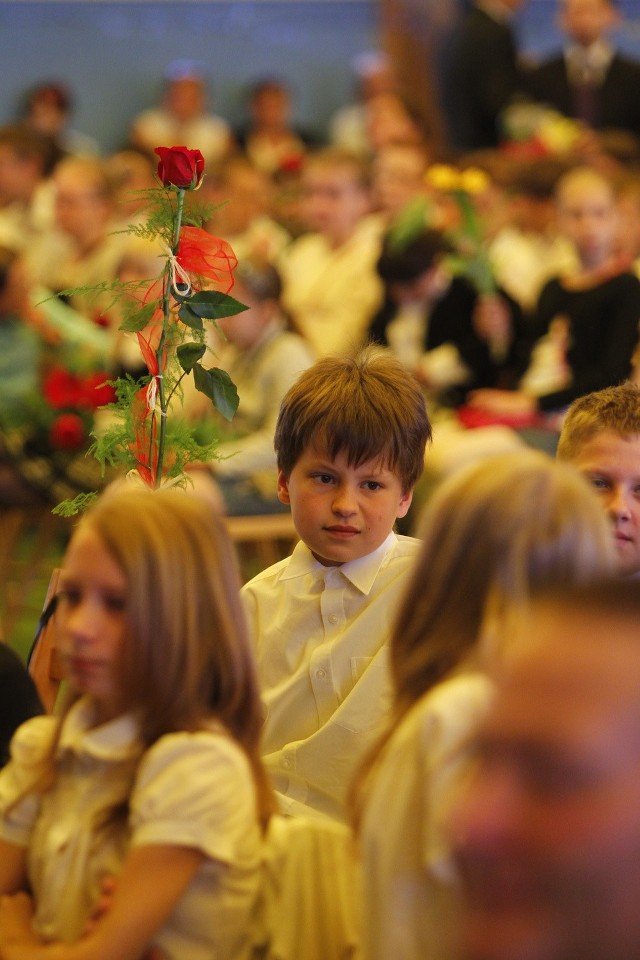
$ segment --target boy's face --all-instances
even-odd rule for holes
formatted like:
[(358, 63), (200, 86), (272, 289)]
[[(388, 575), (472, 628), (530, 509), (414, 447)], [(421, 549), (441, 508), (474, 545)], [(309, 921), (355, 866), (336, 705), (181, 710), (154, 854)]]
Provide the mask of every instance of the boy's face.
[(600, 497), (612, 525), (620, 573), (624, 576), (640, 575), (640, 434), (625, 438), (611, 430), (603, 430), (586, 442), (571, 461), (592, 485)]
[(369, 200), (367, 191), (358, 181), (355, 174), (351, 169), (338, 167), (331, 168), (312, 164), (305, 174), (303, 180), (305, 218), (311, 230), (321, 233), (332, 243), (343, 243), (350, 237), (356, 226), (369, 209)]
[(592, 268), (600, 266), (614, 250), (617, 238), (618, 224), (618, 210), (612, 192), (608, 185), (597, 177), (588, 174), (567, 184), (561, 190), (558, 200), (558, 229), (573, 242), (583, 265)]
[(294, 523), (298, 533), (320, 563), (329, 566), (338, 565), (367, 555), (379, 547), (391, 531), (396, 519), (405, 516), (411, 503), (412, 492), (404, 493), (398, 476), (377, 460), (368, 461), (357, 467), (348, 465), (346, 453), (342, 452), (333, 460), (326, 452), (312, 448), (304, 451), (287, 478), (281, 470), (278, 475), (278, 495), (281, 502), (290, 504)]

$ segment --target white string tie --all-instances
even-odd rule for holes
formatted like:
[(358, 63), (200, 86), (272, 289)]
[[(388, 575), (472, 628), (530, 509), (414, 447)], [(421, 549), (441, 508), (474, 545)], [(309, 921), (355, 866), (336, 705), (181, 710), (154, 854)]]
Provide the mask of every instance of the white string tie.
[(156, 409), (158, 397), (159, 381), (163, 375), (159, 374), (152, 377), (147, 387), (146, 396), (147, 409), (152, 413)]
[(179, 263), (176, 256), (167, 244), (165, 246), (169, 269), (169, 282), (171, 290), (180, 300), (189, 297), (192, 292), (192, 284), (189, 275), (183, 267)]

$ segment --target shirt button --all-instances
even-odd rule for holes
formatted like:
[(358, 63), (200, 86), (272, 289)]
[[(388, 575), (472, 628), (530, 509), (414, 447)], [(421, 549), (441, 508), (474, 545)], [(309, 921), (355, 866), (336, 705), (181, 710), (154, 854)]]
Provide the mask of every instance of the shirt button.
[(316, 678), (319, 679), (324, 679), (326, 676), (326, 671), (321, 668), (316, 671)]
[(288, 757), (284, 757), (282, 760), (282, 766), (285, 768), (291, 768), (292, 764), (292, 760)]
[(333, 624), (337, 623), (338, 619), (337, 615), (333, 614), (331, 614), (328, 618), (329, 622)]

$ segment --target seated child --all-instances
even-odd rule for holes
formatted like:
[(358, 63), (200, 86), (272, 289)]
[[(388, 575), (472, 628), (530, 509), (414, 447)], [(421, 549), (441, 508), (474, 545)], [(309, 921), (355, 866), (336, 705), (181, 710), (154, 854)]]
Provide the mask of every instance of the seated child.
[[(0, 773), (0, 935), (3, 960), (54, 955), (61, 958), (137, 960), (151, 947), (163, 956), (207, 960), (238, 960), (250, 956), (250, 922), (260, 890), (262, 833), (272, 807), (272, 795), (257, 752), (262, 718), (255, 673), (240, 603), (233, 548), (219, 519), (201, 500), (180, 490), (152, 491), (124, 483), (108, 490), (74, 530), (63, 564), (55, 618), (71, 698), (62, 716), (35, 717), (19, 728), (11, 743), (11, 760)], [(105, 877), (118, 877), (110, 908), (97, 919)]]
[(283, 252), (277, 263), (283, 282), (283, 306), (318, 356), (347, 352), (360, 347), (366, 338), (367, 325), (382, 297), (382, 285), (374, 267), (380, 251), (379, 223), (370, 217), (372, 206), (368, 165), (350, 154), (329, 148), (308, 153), (303, 164), (301, 184), (303, 200), (301, 207), (307, 232), (293, 241)]
[(638, 339), (638, 323), (640, 319), (640, 281), (618, 257), (618, 216), (614, 189), (608, 178), (596, 170), (585, 166), (573, 169), (560, 178), (556, 193), (556, 201), (559, 229), (573, 241), (579, 261), (579, 268), (570, 274), (558, 276), (548, 281), (541, 292), (531, 327), (530, 347), (523, 355), (523, 373), (516, 391), (482, 389), (472, 394), (469, 402), (477, 409), (496, 416), (524, 417), (561, 411), (578, 396), (619, 383), (630, 375), (633, 355)]
[(282, 398), (301, 372), (312, 364), (314, 359), (311, 349), (299, 334), (288, 328), (279, 303), (281, 287), (278, 271), (269, 263), (245, 259), (238, 266), (235, 273), (234, 296), (248, 308), (236, 316), (219, 319), (218, 326), (227, 340), (217, 351), (219, 366), (228, 372), (239, 394), (239, 407), (231, 423), (213, 415), (207, 398), (201, 393), (191, 401), (194, 391), (189, 394), (190, 416), (196, 420), (200, 414), (201, 429), (213, 431), (220, 441), (216, 451), (217, 459), (207, 465), (223, 499), (227, 513), (234, 515), (259, 514), (287, 511), (276, 495), (276, 460), (273, 444), (274, 431)]
[(418, 960), (456, 957), (457, 888), (452, 867), (447, 823), (456, 786), (470, 762), (467, 744), (492, 699), (491, 672), (511, 651), (518, 622), (534, 593), (544, 585), (590, 581), (612, 570), (613, 554), (605, 519), (591, 490), (568, 465), (557, 463), (539, 451), (523, 450), (485, 459), (446, 480), (428, 502), (420, 528), (422, 543), (389, 643), (395, 705), (388, 729), (366, 760), (354, 785), (353, 798), (363, 869), (364, 916), (363, 951), (364, 960)]
[(266, 717), (263, 735), (263, 760), (275, 785), (284, 813), (325, 814), (335, 819), (346, 819), (345, 801), (348, 784), (361, 756), (385, 725), (391, 695), (386, 643), (401, 591), (420, 545), (417, 540), (393, 533), (395, 520), (405, 516), (411, 503), (413, 486), (423, 471), (424, 450), (432, 432), (420, 386), (390, 354), (369, 348), (354, 356), (322, 358), (300, 376), (283, 399), (275, 434), (279, 498), (290, 505), (300, 541), (291, 556), (262, 572), (243, 587), (243, 596), (253, 636)]
[(580, 397), (571, 405), (562, 425), (557, 452), (558, 458), (572, 463), (594, 487), (610, 520), (618, 559), (618, 568), (621, 576), (640, 578), (640, 389), (630, 382)]
[[(495, 356), (489, 336), (484, 337), (476, 320), (486, 307), (487, 297), (481, 296), (467, 278), (455, 275), (446, 258), (453, 251), (439, 230), (424, 229), (402, 242), (395, 241), (391, 232), (385, 236), (377, 268), (384, 285), (384, 302), (373, 318), (370, 329), (371, 338), (389, 347), (422, 384), (432, 399), (450, 407), (461, 403), (470, 389), (497, 385), (503, 367), (508, 361), (508, 344), (503, 357)], [(504, 321), (511, 328), (521, 327), (520, 310), (514, 302), (497, 293), (494, 298), (496, 309), (504, 313)]]

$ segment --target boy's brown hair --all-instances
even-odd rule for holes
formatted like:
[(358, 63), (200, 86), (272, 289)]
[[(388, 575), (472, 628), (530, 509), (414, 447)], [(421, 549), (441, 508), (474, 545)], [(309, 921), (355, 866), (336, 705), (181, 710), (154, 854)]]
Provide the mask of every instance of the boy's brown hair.
[(397, 475), (405, 493), (411, 490), (423, 471), (425, 446), (431, 438), (431, 426), (427, 414), (423, 392), (414, 377), (387, 351), (369, 346), (355, 354), (322, 358), (302, 374), (283, 399), (276, 427), (274, 441), (278, 467), (287, 478), (303, 452), (312, 446), (325, 452), (333, 459), (341, 452), (346, 452), (349, 465), (356, 467), (367, 461), (378, 459)]
[(359, 190), (369, 190), (371, 179), (371, 167), (369, 162), (352, 151), (339, 147), (329, 146), (310, 151), (305, 158), (303, 165), (303, 174), (308, 171), (330, 171), (339, 170), (352, 180)]
[(584, 444), (602, 431), (610, 430), (625, 438), (640, 434), (640, 388), (631, 382), (625, 382), (619, 385), (590, 393), (577, 399), (571, 404), (564, 420), (559, 439), (557, 451), (558, 458), (562, 460), (573, 460)]

